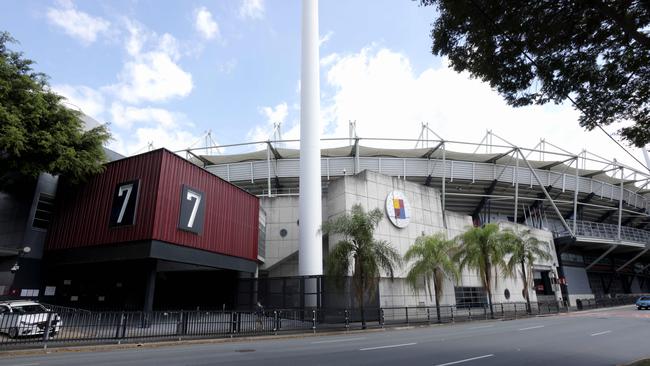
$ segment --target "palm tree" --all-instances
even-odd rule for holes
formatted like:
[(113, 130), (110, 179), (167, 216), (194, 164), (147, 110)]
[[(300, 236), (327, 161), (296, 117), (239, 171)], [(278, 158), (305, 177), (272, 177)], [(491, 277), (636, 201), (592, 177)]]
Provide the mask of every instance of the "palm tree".
[(519, 266), (519, 268), (523, 284), (523, 294), (527, 304), (527, 311), (531, 313), (531, 307), (529, 295), (529, 282), (532, 275), (532, 266), (535, 261), (540, 260), (548, 260), (552, 259), (551, 255), (544, 249), (545, 242), (541, 241), (533, 236), (530, 230), (525, 230), (522, 232), (516, 232), (509, 230), (504, 230), (508, 238), (507, 243), (507, 250), (511, 255), (505, 267), (507, 274), (514, 276)]
[[(459, 262), (459, 266), (460, 270), (467, 268), (476, 270), (487, 293), (490, 309), (491, 316), (494, 317), (492, 298), (492, 288), (496, 283), (496, 273), (499, 268), (504, 269), (506, 268), (504, 257), (507, 251), (506, 238), (497, 224), (489, 223), (479, 227), (473, 227), (461, 234), (456, 239), (459, 241), (460, 245), (454, 259)], [(493, 277), (493, 270), (495, 274)]]
[(364, 295), (367, 291), (370, 297), (374, 297), (376, 285), (381, 274), (381, 270), (388, 273), (392, 281), (395, 268), (401, 265), (401, 258), (397, 251), (386, 241), (374, 239), (374, 231), (383, 216), (382, 211), (378, 208), (366, 213), (360, 205), (354, 204), (350, 212), (322, 224), (322, 232), (328, 234), (341, 234), (343, 237), (329, 254), (326, 261), (328, 276), (341, 279), (348, 275), (353, 263), (352, 281), (354, 285), (354, 290), (361, 312), (362, 329), (366, 328), (364, 309)]
[(458, 279), (458, 269), (452, 257), (452, 253), (455, 248), (455, 242), (451, 240), (447, 240), (444, 234), (440, 233), (428, 236), (422, 236), (416, 239), (415, 244), (409, 248), (404, 257), (404, 261), (408, 261), (415, 260), (407, 275), (407, 280), (415, 290), (417, 287), (418, 278), (424, 278), (425, 286), (430, 298), (432, 297), (431, 284), (432, 278), (434, 287), (436, 308), (438, 322), (440, 322), (440, 297), (442, 296), (444, 279), (447, 278), (454, 280)]

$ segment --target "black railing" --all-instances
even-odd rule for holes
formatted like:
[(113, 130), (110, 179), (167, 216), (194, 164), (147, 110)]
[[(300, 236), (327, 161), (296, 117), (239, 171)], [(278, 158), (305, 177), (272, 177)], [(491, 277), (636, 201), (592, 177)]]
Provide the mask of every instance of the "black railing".
[[(261, 314), (249, 311), (165, 311), (143, 312), (94, 312), (65, 308), (58, 308), (42, 314), (0, 313), (0, 349), (28, 348), (85, 344), (119, 343), (161, 340), (178, 340), (192, 338), (209, 338), (266, 335), (293, 332), (307, 332), (361, 329), (361, 313), (359, 309), (269, 310)], [(551, 302), (547, 303), (532, 303), (529, 312), (525, 303), (494, 303), (491, 311), (489, 306), (484, 304), (456, 306), (400, 307), (367, 308), (363, 310), (367, 328), (381, 328), (389, 326), (462, 322), (492, 319), (506, 320), (569, 311), (560, 303)], [(591, 300), (582, 300), (583, 308), (631, 303), (623, 298), (591, 305)]]
[(576, 299), (576, 306), (578, 310), (585, 310), (599, 308), (618, 306), (625, 305), (634, 304), (639, 297), (640, 296), (618, 296), (611, 298), (584, 299)]

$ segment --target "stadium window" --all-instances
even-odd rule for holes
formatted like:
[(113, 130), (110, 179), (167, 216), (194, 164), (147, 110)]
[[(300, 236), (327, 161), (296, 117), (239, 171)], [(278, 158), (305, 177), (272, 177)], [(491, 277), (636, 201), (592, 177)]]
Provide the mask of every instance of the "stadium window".
[(40, 193), (33, 220), (32, 227), (38, 229), (47, 230), (50, 222), (54, 206), (54, 196), (44, 193)]

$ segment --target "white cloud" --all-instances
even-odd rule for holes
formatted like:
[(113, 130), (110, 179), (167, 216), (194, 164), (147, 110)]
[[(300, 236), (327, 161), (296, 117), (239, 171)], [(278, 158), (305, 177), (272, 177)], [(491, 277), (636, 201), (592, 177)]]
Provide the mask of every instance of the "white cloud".
[(168, 150), (175, 151), (188, 148), (193, 143), (200, 139), (200, 136), (196, 135), (189, 131), (177, 128), (171, 129), (160, 127), (139, 127), (127, 134), (121, 133), (113, 133), (113, 138), (108, 147), (113, 150), (126, 155), (131, 155), (145, 152), (149, 150), (151, 143), (151, 148), (155, 149), (160, 148), (167, 148)]
[(60, 84), (58, 85), (53, 85), (52, 90), (58, 94), (66, 98), (66, 102), (70, 104), (72, 108), (78, 108), (84, 113), (94, 118), (100, 118), (105, 108), (105, 102), (102, 93), (96, 90), (86, 86), (76, 86), (64, 84)]
[(237, 59), (232, 58), (225, 62), (218, 64), (217, 67), (218, 71), (224, 74), (228, 75), (230, 74), (234, 71), (238, 64)]
[(125, 25), (129, 33), (128, 37), (125, 41), (124, 46), (130, 58), (126, 61), (122, 70), (118, 76), (119, 82), (106, 88), (118, 98), (129, 103), (154, 102), (163, 102), (174, 98), (185, 97), (192, 91), (193, 87), (192, 75), (181, 68), (177, 62), (180, 57), (179, 43), (172, 35), (165, 33), (161, 36), (149, 31), (141, 25), (133, 21), (126, 20)]
[(275, 123), (279, 123), (284, 124), (288, 116), (288, 106), (286, 102), (282, 102), (273, 107), (261, 107), (259, 110), (260, 114), (265, 117), (266, 121), (265, 125), (259, 125), (252, 129), (248, 134), (248, 139), (252, 141), (265, 141), (273, 138), (273, 129)]
[(264, 4), (264, 0), (243, 0), (240, 7), (239, 12), (240, 17), (244, 18), (257, 19), (263, 19), (265, 11)]
[(63, 29), (69, 35), (87, 45), (91, 44), (96, 41), (98, 35), (108, 31), (110, 26), (110, 22), (100, 17), (95, 17), (76, 9), (74, 5), (71, 1), (59, 1), (59, 8), (48, 8), (46, 16), (51, 23)]
[[(389, 50), (370, 47), (353, 54), (326, 57), (327, 62), (322, 62), (326, 82), (323, 86), (321, 109), (323, 137), (347, 138), (349, 120), (357, 120), (357, 136), (369, 137), (417, 139), (421, 130), (421, 123), (428, 123), (430, 128), (445, 139), (453, 141), (480, 142), (488, 129), (519, 146), (532, 148), (542, 138), (574, 153), (578, 153), (584, 148), (610, 159), (617, 157), (622, 161), (632, 165), (631, 158), (599, 131), (587, 132), (578, 125), (578, 113), (569, 106), (534, 106), (515, 108), (508, 106), (500, 95), (480, 80), (470, 78), (468, 74), (460, 74), (449, 68), (444, 60), (441, 66), (416, 73), (407, 57), (400, 53)], [(299, 134), (299, 125), (297, 120), (294, 126), (282, 132), (285, 139), (297, 138)], [(449, 150), (473, 152), (475, 146), (452, 145)], [(411, 148), (415, 146), (415, 141), (400, 144), (395, 142), (391, 145)], [(367, 139), (366, 145), (378, 144)], [(347, 143), (338, 141), (339, 146)]]
[(284, 123), (288, 114), (288, 106), (286, 102), (282, 102), (274, 107), (264, 107), (260, 109), (261, 113), (266, 117), (269, 124), (278, 123)]
[(110, 110), (113, 123), (122, 128), (130, 128), (135, 124), (151, 124), (166, 128), (176, 127), (179, 124), (175, 121), (183, 116), (176, 115), (166, 109), (149, 107), (141, 108), (130, 106), (125, 106), (115, 101), (111, 106)]
[(330, 40), (334, 33), (333, 31), (328, 31), (326, 34), (319, 38), (319, 47), (321, 47), (325, 44)]
[(199, 7), (195, 12), (195, 29), (200, 33), (203, 38), (207, 40), (220, 37), (219, 27), (216, 21), (214, 21), (212, 14), (204, 7)]

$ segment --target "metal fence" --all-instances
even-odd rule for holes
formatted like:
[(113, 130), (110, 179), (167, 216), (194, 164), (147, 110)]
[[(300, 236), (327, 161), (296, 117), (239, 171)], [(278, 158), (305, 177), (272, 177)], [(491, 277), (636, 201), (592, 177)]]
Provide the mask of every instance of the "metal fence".
[[(575, 235), (601, 239), (616, 240), (618, 239), (618, 225), (578, 220), (576, 223), (576, 231)], [(621, 225), (621, 239), (645, 244), (650, 242), (650, 231), (643, 230)], [(567, 229), (562, 227), (558, 231), (554, 232), (554, 237), (560, 237), (569, 236), (570, 234)]]
[[(64, 308), (51, 308), (49, 312), (34, 314), (0, 314), (0, 349), (33, 348), (45, 348), (49, 346), (65, 346), (89, 344), (118, 343), (205, 338), (234, 337), (275, 334), (293, 332), (307, 332), (360, 329), (361, 313), (359, 309), (278, 310), (266, 311), (262, 314), (249, 311), (165, 311), (143, 312), (95, 312)], [(529, 313), (525, 303), (496, 303), (491, 308), (484, 304), (456, 306), (424, 307), (389, 307), (364, 309), (364, 317), (369, 328), (381, 328), (389, 326), (463, 322), (492, 319), (502, 319), (506, 320), (569, 311), (562, 303), (551, 302), (547, 303), (532, 303)], [(618, 305), (623, 300), (619, 300), (611, 305)], [(607, 306), (601, 301), (598, 306)]]
[(619, 296), (611, 298), (584, 299), (576, 299), (576, 306), (578, 310), (585, 310), (599, 308), (618, 306), (625, 305), (634, 304), (639, 296)]

